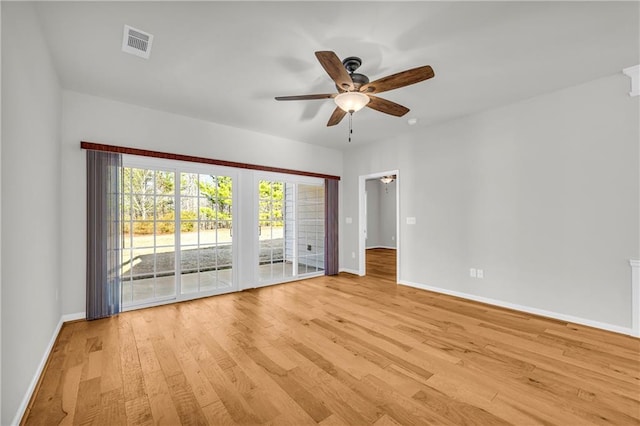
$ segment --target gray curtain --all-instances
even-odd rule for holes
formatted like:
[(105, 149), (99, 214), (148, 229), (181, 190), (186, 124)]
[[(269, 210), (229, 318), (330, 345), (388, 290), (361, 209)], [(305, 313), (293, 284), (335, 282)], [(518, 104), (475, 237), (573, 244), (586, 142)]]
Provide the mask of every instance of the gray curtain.
[(120, 185), (122, 166), (122, 158), (121, 154), (107, 152), (87, 150), (87, 263), (86, 318), (90, 320), (107, 317), (120, 312), (120, 268), (121, 264), (120, 241), (120, 219), (119, 215)]
[(325, 275), (335, 275), (339, 273), (338, 231), (339, 220), (338, 213), (338, 187), (339, 181), (335, 179), (325, 179)]

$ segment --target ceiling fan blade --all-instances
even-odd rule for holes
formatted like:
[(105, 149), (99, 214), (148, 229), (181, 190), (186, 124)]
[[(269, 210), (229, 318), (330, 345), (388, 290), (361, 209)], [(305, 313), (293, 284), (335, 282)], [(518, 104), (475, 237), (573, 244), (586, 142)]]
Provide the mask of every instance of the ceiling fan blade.
[(338, 87), (346, 91), (350, 91), (354, 90), (353, 82), (345, 67), (337, 56), (333, 51), (317, 51), (315, 54), (320, 63), (328, 74), (331, 77)]
[(336, 108), (333, 112), (327, 124), (327, 127), (336, 125), (343, 119), (346, 114), (346, 112), (339, 107), (336, 107)]
[(360, 89), (361, 92), (366, 93), (378, 93), (414, 84), (428, 79), (434, 77), (434, 72), (431, 66), (422, 66), (387, 76), (364, 85)]
[(370, 95), (369, 94), (370, 102), (366, 106), (375, 110), (388, 114), (399, 117), (404, 115), (411, 110), (401, 105), (385, 99)]
[(300, 100), (309, 100), (324, 99), (333, 98), (337, 95), (335, 94), (311, 94), (307, 95), (286, 96), (282, 96), (276, 97), (274, 98), (279, 101)]

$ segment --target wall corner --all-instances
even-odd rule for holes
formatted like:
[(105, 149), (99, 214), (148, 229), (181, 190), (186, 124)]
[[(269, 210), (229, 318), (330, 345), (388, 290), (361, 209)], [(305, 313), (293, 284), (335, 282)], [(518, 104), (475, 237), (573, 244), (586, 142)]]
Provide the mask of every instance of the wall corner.
[(632, 304), (632, 327), (631, 325), (632, 334), (637, 337), (640, 337), (640, 260), (628, 260), (632, 270), (631, 278), (632, 292), (631, 302)]

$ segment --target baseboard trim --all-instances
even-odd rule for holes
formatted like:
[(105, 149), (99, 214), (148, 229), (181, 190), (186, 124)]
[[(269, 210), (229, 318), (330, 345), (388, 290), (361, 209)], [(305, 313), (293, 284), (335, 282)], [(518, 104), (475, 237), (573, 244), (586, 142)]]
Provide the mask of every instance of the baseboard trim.
[(395, 250), (398, 248), (390, 246), (384, 246), (380, 245), (378, 246), (374, 246), (366, 247), (367, 251), (369, 249), (388, 249)]
[(69, 314), (63, 315), (61, 318), (62, 322), (64, 323), (73, 321), (82, 320), (86, 319), (86, 313), (84, 312), (78, 312), (80, 313)]
[(19, 425), (28, 408), (32, 397), (38, 385), (39, 381), (46, 366), (51, 352), (64, 322), (61, 317), (55, 328), (51, 338), (45, 350), (44, 356), (42, 358), (25, 394), (16, 414), (11, 424), (14, 425)]
[(345, 272), (351, 274), (360, 276), (359, 271), (347, 268), (341, 268), (340, 267), (339, 272)]
[(457, 297), (478, 302), (522, 312), (572, 323), (578, 324), (626, 335), (635, 336), (633, 330), (630, 328), (595, 321), (531, 307), (498, 300), (475, 295), (408, 281), (402, 279), (398, 284), (425, 290)]
[(62, 315), (56, 326), (43, 356), (21, 403), (11, 424), (12, 425), (19, 425), (30, 405), (33, 396), (39, 385), (40, 380), (48, 363), (51, 352), (56, 342), (63, 324), (66, 322), (78, 320), (86, 318), (86, 314), (83, 312), (74, 314)]

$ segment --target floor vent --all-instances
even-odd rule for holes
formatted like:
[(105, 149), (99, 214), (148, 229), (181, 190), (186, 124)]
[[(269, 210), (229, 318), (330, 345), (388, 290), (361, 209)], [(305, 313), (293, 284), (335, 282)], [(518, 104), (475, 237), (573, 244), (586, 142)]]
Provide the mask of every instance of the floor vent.
[(150, 34), (138, 29), (125, 25), (124, 28), (122, 51), (128, 53), (147, 59), (149, 58), (153, 39), (153, 35)]

